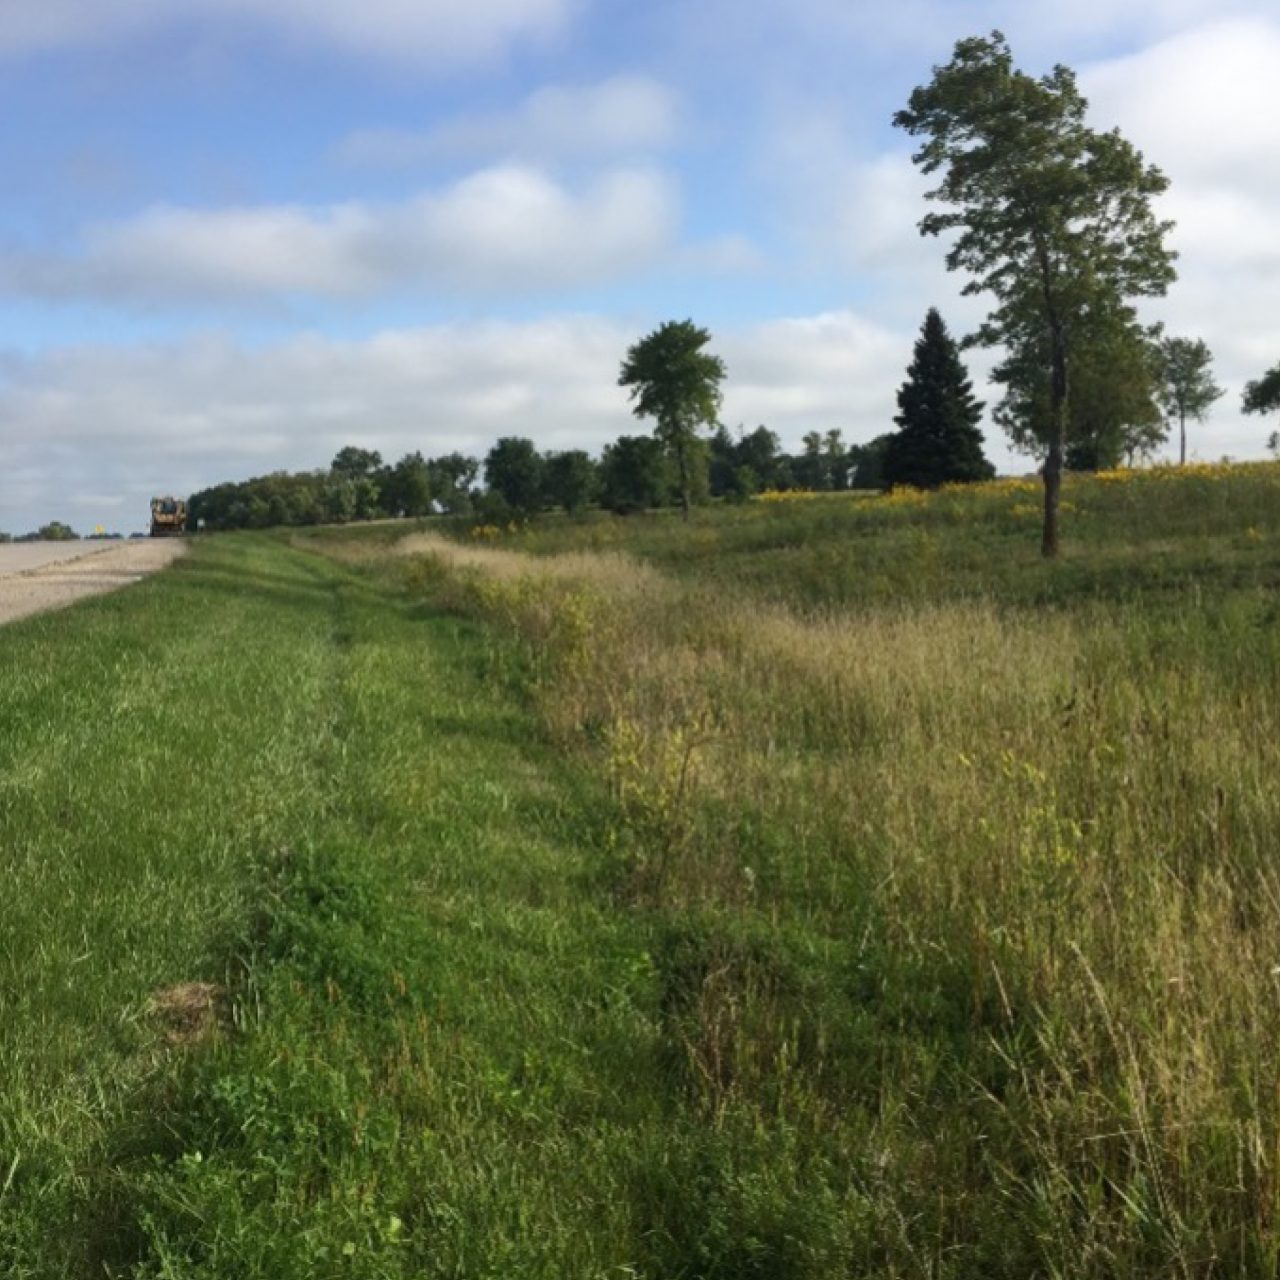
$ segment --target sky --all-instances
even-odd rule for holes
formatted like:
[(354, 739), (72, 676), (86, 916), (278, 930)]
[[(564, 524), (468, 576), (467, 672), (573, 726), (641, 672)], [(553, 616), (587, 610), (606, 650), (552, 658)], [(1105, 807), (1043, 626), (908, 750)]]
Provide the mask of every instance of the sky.
[[(962, 37), (1002, 29), (1021, 68), (1038, 75), (1063, 62), (1078, 71), (1095, 128), (1117, 127), (1172, 179), (1160, 212), (1173, 219), (1180, 280), (1142, 315), (1210, 345), (1226, 395), (1189, 438), (1193, 457), (1261, 457), (1274, 424), (1239, 414), (1242, 384), (1280, 361), (1280, 15), (1273, 0), (907, 0), (886, 6), (854, 0), (126, 0), (4, 0), (0, 37), (0, 162), (7, 178), (0, 206), (0, 529), (18, 533), (53, 519), (126, 532), (146, 526), (148, 497), (279, 470), (321, 468), (346, 443), (379, 450), (390, 461), (409, 451), (484, 453), (500, 435), (529, 435), (544, 449), (590, 448), (639, 429), (616, 375), (627, 346), (665, 320), (690, 318), (709, 329), (728, 370), (721, 419), (732, 428), (768, 425), (793, 449), (806, 431), (838, 428), (855, 443), (892, 429), (896, 398), (925, 310), (936, 305), (957, 335), (975, 328), (989, 305), (944, 270), (942, 245), (917, 233), (926, 188), (891, 117)], [(987, 419), (987, 453), (1003, 472), (1030, 469)], [(990, 407), (990, 353), (973, 353), (970, 367)]]

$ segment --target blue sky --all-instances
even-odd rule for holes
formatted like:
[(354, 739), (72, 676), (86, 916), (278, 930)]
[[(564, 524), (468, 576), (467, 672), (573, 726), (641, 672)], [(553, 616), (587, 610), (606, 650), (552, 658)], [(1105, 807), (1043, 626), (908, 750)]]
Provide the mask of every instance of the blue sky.
[[(545, 447), (598, 446), (634, 426), (615, 374), (626, 344), (666, 318), (689, 316), (712, 329), (730, 370), (723, 418), (731, 425), (767, 423), (793, 445), (806, 430), (840, 427), (854, 441), (885, 431), (920, 318), (934, 304), (963, 333), (984, 311), (942, 268), (940, 246), (915, 234), (923, 187), (888, 119), (959, 38), (1000, 26), (1028, 71), (1064, 61), (1079, 70), (1099, 127), (1118, 126), (1169, 174), (1182, 280), (1147, 314), (1211, 343), (1228, 396), (1191, 442), (1199, 457), (1260, 456), (1270, 426), (1238, 415), (1240, 386), (1280, 359), (1280, 88), (1280, 20), (1271, 3), (1188, 1), (904, 0), (888, 9), (847, 0), (690, 0), (642, 5), (600, 0), (7, 0), (0, 32), (0, 160), (9, 179), (0, 209), (0, 529), (20, 531), (52, 518), (129, 530), (145, 522), (147, 496), (279, 468), (322, 466), (340, 445), (483, 453), (499, 434), (529, 434)], [(1003, 469), (1027, 469), (991, 427), (988, 451)], [(980, 384), (991, 357), (973, 358)]]

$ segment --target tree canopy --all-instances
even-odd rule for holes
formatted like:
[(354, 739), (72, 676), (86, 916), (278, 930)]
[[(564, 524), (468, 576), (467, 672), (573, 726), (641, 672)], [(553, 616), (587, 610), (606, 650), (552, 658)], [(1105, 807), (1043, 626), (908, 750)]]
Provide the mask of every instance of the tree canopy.
[(629, 388), (634, 415), (655, 421), (655, 435), (676, 461), (683, 514), (688, 518), (693, 478), (690, 471), (692, 445), (697, 440), (699, 428), (714, 425), (721, 401), (720, 385), (727, 373), (722, 359), (704, 350), (711, 339), (710, 332), (687, 321), (668, 321), (629, 348), (620, 370), (618, 385)]
[(1212, 355), (1204, 340), (1181, 337), (1167, 337), (1160, 342), (1161, 372), (1159, 395), (1162, 406), (1170, 418), (1176, 418), (1180, 428), (1180, 463), (1186, 463), (1186, 420), (1202, 422), (1215, 401), (1225, 394), (1212, 376)]
[(486, 457), (484, 466), (486, 482), (490, 490), (496, 493), (515, 511), (528, 514), (535, 511), (542, 505), (543, 495), (544, 461), (533, 441), (522, 437), (505, 437), (498, 440)]
[(1264, 414), (1280, 410), (1280, 364), (1277, 364), (1259, 379), (1249, 381), (1245, 386), (1243, 398), (1243, 411), (1249, 414)]
[[(1067, 407), (1065, 465), (1074, 470), (1103, 470), (1151, 453), (1167, 437), (1167, 426), (1157, 400), (1159, 355), (1154, 336), (1137, 323), (1128, 308), (1097, 309), (1087, 314), (1075, 332), (1071, 393)], [(1052, 391), (1047, 344), (1031, 342), (1009, 351), (992, 375), (1006, 390), (993, 415), (1016, 449), (1043, 460), (1048, 452), (1053, 430)]]
[(958, 41), (950, 64), (934, 68), (932, 81), (915, 89), (893, 123), (925, 141), (913, 158), (923, 172), (941, 176), (928, 198), (948, 207), (926, 215), (919, 224), (923, 235), (953, 235), (946, 257), (948, 269), (969, 273), (965, 294), (991, 293), (996, 305), (973, 339), (984, 345), (1003, 345), (1014, 355), (1043, 359), (1049, 390), (1049, 428), (1044, 470), (1045, 497), (1042, 549), (1049, 556), (1058, 550), (1058, 505), (1067, 440), (1069, 396), (1076, 332), (1092, 311), (1127, 311), (1130, 298), (1162, 294), (1174, 277), (1173, 256), (1163, 241), (1170, 225), (1157, 219), (1150, 203), (1169, 183), (1118, 131), (1096, 132), (1085, 123), (1086, 104), (1072, 71), (1060, 65), (1038, 79), (1016, 69), (1002, 33)]

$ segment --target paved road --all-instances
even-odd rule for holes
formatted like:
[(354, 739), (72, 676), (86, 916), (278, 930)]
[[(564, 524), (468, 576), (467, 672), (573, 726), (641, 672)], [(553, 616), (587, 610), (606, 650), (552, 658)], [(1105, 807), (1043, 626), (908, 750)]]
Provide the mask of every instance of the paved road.
[(187, 542), (177, 539), (112, 542), (0, 545), (0, 624), (32, 614), (68, 606), (83, 598), (124, 587), (165, 566), (187, 550)]

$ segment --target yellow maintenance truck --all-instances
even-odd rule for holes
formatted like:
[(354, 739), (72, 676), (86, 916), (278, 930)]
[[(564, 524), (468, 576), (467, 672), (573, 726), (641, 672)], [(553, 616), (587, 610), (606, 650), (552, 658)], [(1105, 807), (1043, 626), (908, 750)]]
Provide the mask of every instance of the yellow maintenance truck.
[(187, 514), (185, 501), (171, 496), (153, 497), (150, 504), (151, 514), (150, 533), (152, 537), (181, 535), (186, 529)]

